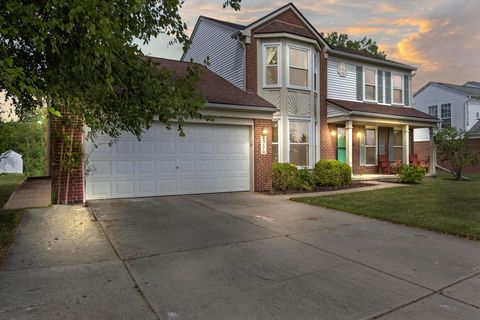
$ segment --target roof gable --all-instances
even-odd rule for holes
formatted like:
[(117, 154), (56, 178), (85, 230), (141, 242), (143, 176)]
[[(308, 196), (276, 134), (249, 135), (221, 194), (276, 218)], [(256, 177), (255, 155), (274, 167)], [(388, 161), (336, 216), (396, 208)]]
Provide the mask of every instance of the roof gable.
[(430, 86), (434, 86), (438, 87), (442, 89), (448, 90), (452, 92), (466, 96), (470, 96), (472, 97), (479, 98), (480, 96), (480, 87), (474, 87), (462, 85), (458, 85), (446, 83), (438, 82), (429, 82), (414, 94), (414, 98), (416, 96)]
[[(288, 24), (292, 25), (293, 30), (298, 30), (299, 27), (302, 27), (306, 29), (308, 33), (310, 38), (314, 38), (324, 47), (330, 48), (330, 46), (320, 34), (293, 4), (294, 3), (288, 3), (288, 4), (278, 9), (255, 21), (248, 25), (242, 30), (242, 34), (246, 36), (251, 36), (252, 32), (253, 31), (258, 28), (260, 29), (271, 22), (275, 20), (282, 21), (283, 25)], [(281, 30), (284, 32), (288, 32), (289, 31)]]

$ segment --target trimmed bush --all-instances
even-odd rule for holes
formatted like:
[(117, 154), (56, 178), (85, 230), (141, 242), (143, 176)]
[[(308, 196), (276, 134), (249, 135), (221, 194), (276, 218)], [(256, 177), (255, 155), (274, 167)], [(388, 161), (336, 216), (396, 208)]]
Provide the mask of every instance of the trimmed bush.
[(426, 173), (425, 169), (424, 168), (411, 166), (403, 165), (398, 169), (397, 173), (398, 177), (398, 181), (402, 183), (416, 184), (421, 182), (424, 177)]
[(341, 162), (337, 160), (321, 160), (315, 164), (314, 172), (316, 185), (323, 186), (330, 186), (339, 187), (347, 185), (351, 182), (351, 178), (352, 172), (350, 166)]
[(298, 170), (296, 166), (288, 163), (274, 163), (272, 166), (272, 184), (273, 190), (278, 191), (288, 191), (300, 189), (302, 185), (302, 181), (300, 179), (298, 174)]

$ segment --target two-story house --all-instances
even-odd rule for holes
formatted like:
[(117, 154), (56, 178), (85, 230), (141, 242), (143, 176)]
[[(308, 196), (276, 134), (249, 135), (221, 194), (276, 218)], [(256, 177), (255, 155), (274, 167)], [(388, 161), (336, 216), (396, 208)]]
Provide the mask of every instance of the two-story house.
[[(432, 132), (437, 120), (425, 113), (412, 108), (411, 79), (415, 72), (415, 67), (393, 61), (334, 47), (328, 44), (317, 31), (293, 4), (288, 4), (247, 25), (241, 25), (200, 16), (192, 34), (190, 48), (181, 58), (185, 61), (191, 60), (201, 63), (208, 57), (210, 69), (248, 93), (255, 93), (272, 103), (277, 109), (273, 116), (273, 160), (279, 162), (288, 162), (304, 167), (312, 167), (319, 159), (337, 159), (351, 165), (354, 174), (377, 173), (378, 157), (384, 155), (392, 162), (398, 160), (408, 164), (409, 154), (413, 152), (413, 128), (424, 128)], [(435, 170), (432, 164), (431, 173)]]
[[(414, 94), (414, 108), (428, 114), (440, 120), (438, 127), (441, 128), (450, 127), (454, 127), (465, 132), (469, 132), (471, 138), (470, 143), (474, 149), (480, 152), (480, 82), (470, 81), (462, 85), (460, 85), (438, 82), (430, 82), (423, 87)], [(427, 129), (415, 129), (414, 134), (414, 147), (423, 158), (428, 152), (430, 137)], [(476, 168), (469, 171), (478, 171), (480, 168)]]
[[(169, 130), (161, 121), (154, 121), (139, 142), (134, 135), (124, 134), (111, 145), (109, 136), (98, 136), (94, 142), (83, 139), (88, 128), (65, 128), (58, 119), (51, 119), (51, 132), (60, 131), (71, 132), (76, 142), (84, 144), (85, 153), (89, 155), (88, 167), (79, 167), (66, 179), (57, 161), (51, 166), (52, 188), (63, 202), (75, 202), (93, 199), (241, 191), (267, 191), (272, 189), (272, 162), (289, 162), (298, 166), (311, 168), (319, 159), (336, 159), (351, 165), (354, 175), (378, 173), (379, 156), (383, 162), (399, 160), (408, 163), (413, 141), (413, 128), (429, 128), (431, 132), (438, 122), (434, 117), (412, 108), (411, 80), (416, 68), (401, 63), (332, 47), (299, 11), (293, 4), (288, 4), (247, 25), (240, 25), (205, 17), (199, 18), (191, 37), (191, 45), (180, 61), (150, 58), (161, 67), (183, 75), (191, 60), (202, 64), (207, 59), (210, 63), (199, 84), (207, 103), (201, 113), (214, 117), (215, 122), (188, 118), (183, 127), (186, 136), (181, 136), (174, 130)], [(60, 159), (62, 148), (57, 136), (51, 135), (52, 159)], [(435, 169), (432, 162), (431, 173)]]

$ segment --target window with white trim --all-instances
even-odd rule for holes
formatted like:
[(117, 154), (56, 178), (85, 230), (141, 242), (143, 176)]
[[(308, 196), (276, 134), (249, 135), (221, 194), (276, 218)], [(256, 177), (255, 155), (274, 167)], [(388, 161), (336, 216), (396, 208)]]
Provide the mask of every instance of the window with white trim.
[(264, 86), (280, 86), (280, 58), (279, 60), (280, 54), (279, 55), (280, 46), (277, 44), (264, 45)]
[(377, 152), (376, 133), (376, 129), (372, 128), (366, 128), (365, 131), (365, 163), (367, 165), (376, 165), (377, 163)]
[(376, 71), (373, 69), (364, 68), (364, 100), (372, 101), (376, 101)]
[(278, 137), (279, 129), (279, 121), (277, 120), (278, 121), (273, 121), (272, 126), (272, 154), (274, 164), (279, 162), (279, 135)]
[(311, 142), (310, 135), (310, 131), (311, 121), (297, 120), (289, 119), (289, 162), (298, 166), (310, 166), (310, 147)]
[(289, 85), (292, 86), (304, 88), (309, 88), (309, 50), (288, 46), (288, 59)]
[(400, 75), (394, 75), (396, 74), (392, 75), (392, 91), (393, 103), (396, 104), (403, 104), (403, 77)]
[(428, 109), (428, 114), (436, 118), (438, 118), (438, 106), (436, 105), (432, 106), (429, 106)]
[(442, 104), (441, 107), (441, 126), (442, 128), (446, 128), (451, 127), (451, 104), (449, 103), (447, 104)]

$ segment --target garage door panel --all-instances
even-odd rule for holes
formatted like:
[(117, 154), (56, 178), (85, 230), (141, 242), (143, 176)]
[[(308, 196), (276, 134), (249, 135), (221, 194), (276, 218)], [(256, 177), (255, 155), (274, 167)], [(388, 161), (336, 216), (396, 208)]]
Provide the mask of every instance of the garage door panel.
[[(95, 171), (86, 177), (86, 199), (118, 198), (127, 197), (202, 193), (213, 192), (246, 191), (250, 190), (250, 132), (248, 126), (241, 126), (206, 124), (188, 124), (183, 127), (187, 137), (180, 137), (176, 130), (167, 130), (162, 124), (156, 123), (143, 135), (141, 142), (131, 135), (122, 135), (112, 147), (108, 146), (109, 139), (105, 138), (95, 139), (99, 146), (90, 156), (90, 166), (95, 167)], [(87, 142), (86, 149), (92, 148), (92, 144)]]
[(131, 194), (135, 193), (135, 181), (131, 180), (121, 180), (119, 181), (115, 181), (113, 182), (114, 188), (114, 195), (119, 197), (128, 196)]
[(137, 184), (137, 191), (139, 196), (152, 196), (157, 194), (156, 180), (152, 179), (147, 179), (143, 180), (138, 180), (136, 186)]
[(137, 167), (136, 172), (136, 173), (140, 175), (147, 175), (152, 176), (156, 175), (157, 170), (156, 167), (156, 160), (139, 160), (135, 162)]
[(90, 160), (89, 164), (93, 170), (92, 174), (93, 173), (98, 177), (110, 177), (111, 175), (111, 161), (107, 160)]
[(164, 142), (158, 142), (158, 156), (161, 157), (167, 157), (174, 156), (175, 154), (175, 142), (172, 142), (166, 141)]
[(124, 140), (122, 139), (115, 143), (115, 150), (116, 154), (121, 155), (133, 155), (134, 153), (134, 140)]

